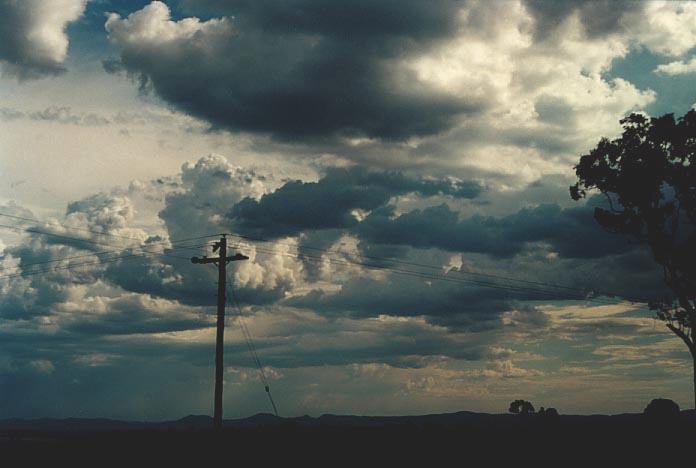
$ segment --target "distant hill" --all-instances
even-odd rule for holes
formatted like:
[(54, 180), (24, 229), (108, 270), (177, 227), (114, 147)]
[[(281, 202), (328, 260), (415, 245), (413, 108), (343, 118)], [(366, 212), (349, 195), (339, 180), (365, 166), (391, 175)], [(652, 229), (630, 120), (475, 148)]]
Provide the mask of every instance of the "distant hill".
[[(285, 418), (265, 413), (260, 413), (246, 418), (224, 420), (224, 427), (229, 429), (288, 427), (308, 428), (321, 427), (350, 428), (371, 428), (405, 426), (456, 426), (465, 425), (488, 426), (515, 425), (528, 422), (535, 419), (534, 415), (525, 417), (509, 414), (493, 414), (462, 411), (461, 412), (410, 416), (360, 416), (325, 414), (315, 418), (308, 416)], [(212, 417), (204, 415), (190, 415), (177, 420), (157, 422), (126, 421), (98, 418), (75, 418), (55, 419), (51, 418), (33, 419), (19, 419), (15, 418), (0, 420), (0, 431), (112, 431), (135, 430), (205, 430), (212, 427)], [(627, 423), (637, 422), (642, 419), (642, 414), (621, 414), (617, 415), (561, 415), (559, 420), (573, 425)], [(696, 421), (696, 410), (681, 411), (681, 419), (685, 420)]]

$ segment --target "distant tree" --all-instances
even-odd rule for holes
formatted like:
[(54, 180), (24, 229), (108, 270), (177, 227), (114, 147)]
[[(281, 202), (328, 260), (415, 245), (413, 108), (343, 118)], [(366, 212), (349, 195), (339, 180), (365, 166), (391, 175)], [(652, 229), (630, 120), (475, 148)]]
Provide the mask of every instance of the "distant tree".
[(606, 230), (629, 236), (649, 246), (654, 259), (662, 268), (664, 280), (673, 294), (663, 298), (657, 298), (648, 304), (660, 320), (666, 321), (666, 326), (686, 344), (692, 356), (694, 375), (694, 397), (696, 405), (696, 345), (694, 341), (696, 326), (696, 111), (692, 110), (676, 121), (671, 113), (654, 119), (640, 114), (633, 114), (620, 121), (623, 127), (622, 136), (613, 140), (601, 139), (596, 147), (581, 157), (575, 169), (579, 181), (569, 189), (573, 200), (584, 198), (588, 192), (599, 191), (607, 200), (608, 209), (595, 208), (594, 217)]
[(552, 407), (544, 409), (545, 408), (541, 407), (537, 414), (545, 418), (551, 419), (555, 419), (559, 417), (559, 413), (556, 409)]
[(509, 412), (515, 414), (519, 414), (524, 415), (536, 413), (534, 407), (529, 401), (521, 400), (515, 400), (510, 403)]
[(677, 403), (669, 399), (657, 398), (659, 399), (653, 399), (644, 410), (643, 414), (651, 420), (658, 421), (667, 421), (677, 419), (680, 414), (680, 409)]

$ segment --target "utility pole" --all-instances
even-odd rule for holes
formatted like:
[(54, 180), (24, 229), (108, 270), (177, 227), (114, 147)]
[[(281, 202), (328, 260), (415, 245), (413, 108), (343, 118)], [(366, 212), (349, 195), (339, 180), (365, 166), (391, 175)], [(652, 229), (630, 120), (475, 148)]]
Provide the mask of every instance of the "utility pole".
[(223, 374), (224, 334), (225, 314), (226, 292), (226, 266), (228, 262), (233, 261), (247, 260), (249, 257), (239, 254), (227, 257), (227, 240), (224, 233), (219, 241), (213, 244), (213, 252), (219, 251), (219, 257), (209, 258), (205, 256), (201, 258), (195, 257), (191, 257), (191, 262), (195, 264), (201, 264), (216, 263), (218, 268), (217, 316), (216, 339), (215, 368), (214, 411), (214, 429), (219, 431), (222, 427), (222, 408)]

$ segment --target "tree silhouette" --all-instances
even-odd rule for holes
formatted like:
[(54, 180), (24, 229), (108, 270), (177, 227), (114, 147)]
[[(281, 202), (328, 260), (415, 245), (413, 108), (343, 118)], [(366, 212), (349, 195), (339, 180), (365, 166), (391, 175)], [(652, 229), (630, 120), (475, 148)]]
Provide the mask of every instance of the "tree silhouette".
[(691, 110), (676, 121), (672, 113), (654, 119), (640, 114), (633, 114), (620, 121), (623, 127), (622, 136), (613, 140), (601, 139), (596, 148), (581, 157), (575, 169), (579, 181), (569, 189), (574, 201), (585, 197), (588, 192), (600, 191), (608, 200), (608, 209), (595, 208), (594, 215), (599, 224), (613, 232), (630, 236), (649, 246), (655, 260), (662, 268), (665, 282), (674, 295), (650, 301), (650, 306), (671, 331), (684, 341), (691, 353), (694, 369), (694, 396), (696, 404), (696, 346), (693, 333), (696, 328), (696, 111)]
[(515, 400), (510, 403), (509, 412), (515, 414), (527, 415), (528, 414), (532, 414), (536, 411), (533, 406), (529, 401), (521, 400)]
[(680, 415), (680, 409), (677, 403), (669, 399), (658, 398), (651, 401), (644, 410), (643, 414), (652, 421), (672, 421), (678, 419)]

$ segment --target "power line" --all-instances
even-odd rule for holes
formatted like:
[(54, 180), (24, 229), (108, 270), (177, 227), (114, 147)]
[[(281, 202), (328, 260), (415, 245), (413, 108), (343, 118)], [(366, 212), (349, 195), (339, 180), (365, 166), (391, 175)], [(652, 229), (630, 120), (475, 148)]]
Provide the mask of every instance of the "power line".
[[(397, 274), (431, 280), (436, 280), (462, 284), (474, 285), (513, 292), (529, 294), (560, 300), (569, 298), (558, 291), (553, 291), (546, 289), (533, 288), (517, 285), (493, 283), (473, 279), (453, 278), (417, 271), (402, 269), (352, 260), (344, 261), (330, 257), (326, 258), (334, 264), (357, 265), (372, 269), (384, 270)], [(324, 261), (325, 257), (316, 257), (305, 253), (295, 254), (257, 247), (258, 251), (313, 261)], [(49, 236), (93, 243), (98, 242), (32, 229), (25, 229), (12, 226), (0, 225), (1, 227), (38, 233)], [(567, 290), (575, 293), (581, 297), (571, 299), (588, 301), (605, 304), (614, 304), (614, 302), (586, 296), (586, 291), (568, 287), (562, 287)], [(362, 255), (358, 254), (362, 257), (385, 262), (406, 264), (440, 270), (440, 267), (412, 262), (401, 261), (393, 259)], [(0, 276), (0, 278), (8, 278), (46, 273), (50, 273), (57, 270), (68, 269), (65, 267), (50, 269), (11, 275)], [(343, 252), (308, 246), (300, 247), (292, 245), (298, 249), (305, 248), (319, 251), (329, 254), (339, 254)], [(480, 274), (484, 276), (522, 282), (527, 281), (493, 275)], [(91, 262), (73, 265), (78, 266), (95, 265), (107, 262), (107, 259), (99, 262)], [(556, 285), (539, 282), (532, 282), (543, 287), (560, 287)], [(214, 237), (215, 235), (188, 238), (181, 241)], [(626, 298), (627, 302), (641, 303), (645, 300)], [(253, 238), (253, 240), (268, 243), (273, 242), (266, 239)], [(181, 249), (194, 249), (202, 246), (182, 246)], [(249, 236), (244, 236), (232, 234), (232, 236), (252, 240)], [(127, 255), (116, 259), (134, 257), (138, 255)], [(105, 252), (87, 255), (98, 255)], [(287, 244), (277, 243), (281, 245), (291, 245)], [(610, 294), (616, 296), (622, 296), (617, 294)], [(150, 248), (147, 246), (140, 249)], [(98, 243), (105, 245), (112, 244)], [(126, 251), (131, 249), (121, 249)]]
[[(13, 267), (0, 267), (0, 271), (11, 269), (22, 269), (28, 266), (42, 265), (52, 263), (60, 262), (69, 260), (96, 256), (98, 257), (102, 255), (115, 254), (128, 251), (139, 250), (143, 251), (146, 249), (159, 245), (172, 243), (172, 241), (164, 241), (162, 242), (154, 243), (138, 248), (125, 248), (116, 250), (112, 250), (72, 256), (56, 258), (55, 259), (38, 262), (26, 263), (21, 263), (20, 265)], [(206, 244), (183, 246), (172, 245), (170, 250), (174, 249), (179, 250), (185, 249), (198, 251), (198, 248), (209, 245), (210, 244)], [(174, 243), (183, 242), (187, 240), (196, 240), (196, 238), (192, 238), (190, 239), (185, 239), (178, 241), (174, 241)]]
[(232, 298), (234, 309), (236, 312), (238, 318), (238, 322), (246, 343), (248, 351), (257, 369), (259, 376), (274, 412), (275, 416), (279, 417), (277, 407), (271, 393), (269, 384), (262, 364), (258, 355), (256, 347), (252, 336), (245, 322), (241, 308), (233, 290), (229, 289), (226, 284), (227, 296)]
[[(513, 292), (518, 292), (535, 295), (558, 300), (583, 300), (607, 305), (611, 305), (617, 303), (612, 301), (584, 296), (584, 292), (578, 291), (578, 295), (583, 294), (583, 296), (575, 298), (569, 298), (558, 291), (553, 291), (506, 284), (494, 283), (470, 279), (445, 277), (440, 275), (434, 275), (429, 273), (395, 268), (382, 265), (376, 265), (352, 260), (344, 261), (329, 257), (326, 258), (329, 262), (343, 265), (357, 265), (372, 269), (388, 271), (396, 274), (430, 280), (435, 280), (461, 284), (474, 285)], [(257, 247), (257, 251), (300, 259), (307, 259), (311, 261), (325, 261), (324, 257), (320, 257), (303, 254), (302, 256), (295, 254)], [(643, 302), (636, 300), (632, 301), (627, 299), (623, 302)], [(239, 244), (237, 248), (243, 245)]]
[[(546, 294), (553, 294), (548, 288), (563, 290), (583, 296), (587, 295), (587, 291), (569, 286), (537, 281), (528, 280), (481, 272), (470, 272), (457, 269), (452, 270), (457, 275), (465, 276), (484, 277), (535, 286), (541, 286), (543, 290), (527, 288), (517, 285), (503, 285), (492, 283), (486, 283), (479, 280), (466, 280), (465, 283), (492, 287), (492, 285), (505, 287), (509, 290), (515, 290), (519, 292), (530, 292)], [(272, 243), (295, 247), (300, 253), (303, 249), (316, 251), (328, 254), (340, 254), (344, 252), (305, 245), (301, 246), (274, 241), (267, 239), (231, 233), (230, 236), (257, 242)], [(442, 267), (438, 266), (390, 258), (379, 257), (356, 253), (357, 256), (370, 260), (417, 267), (440, 271)], [(101, 242), (38, 230), (33, 228), (19, 228), (14, 226), (0, 225), (0, 227), (25, 231), (60, 238), (100, 245), (112, 245)], [(370, 264), (348, 260), (352, 263), (374, 269), (381, 269), (403, 274), (427, 275), (426, 273), (407, 270), (403, 271), (392, 267)], [(141, 239), (82, 228), (60, 225), (66, 228), (85, 231), (101, 235), (141, 241)], [(37, 219), (13, 215), (0, 212), (0, 216), (26, 221), (48, 224)], [(623, 295), (605, 291), (596, 291), (596, 293), (608, 296), (625, 297)], [(626, 297), (628, 301), (642, 303), (646, 300)], [(312, 259), (305, 253), (293, 257), (301, 259)], [(454, 278), (444, 278), (440, 276), (428, 275), (429, 278), (445, 279), (450, 281)], [(200, 238), (216, 237), (218, 234), (207, 236), (201, 236)], [(58, 260), (52, 260), (45, 263), (50, 263)], [(339, 263), (334, 258), (333, 263)], [(104, 254), (101, 252), (93, 255)], [(280, 252), (273, 252), (280, 255)]]
[[(588, 291), (576, 288), (570, 286), (538, 281), (528, 280), (506, 276), (480, 272), (472, 272), (456, 269), (452, 269), (456, 274), (464, 276), (467, 275), (471, 276), (488, 277), (494, 279), (517, 282), (525, 284), (540, 286), (547, 288), (553, 288), (568, 291), (583, 295), (587, 295)], [(305, 245), (298, 245), (280, 242), (268, 239), (230, 233), (230, 236), (252, 241), (282, 245), (296, 248), (298, 252), (304, 249), (317, 251), (330, 254), (345, 254), (339, 250), (334, 250)], [(356, 256), (381, 262), (385, 262), (419, 267), (441, 271), (442, 266), (431, 265), (415, 262), (367, 255), (356, 252)], [(606, 291), (593, 291), (596, 293), (602, 295), (618, 297), (625, 297), (624, 295)], [(625, 298), (631, 302), (645, 303), (649, 301), (644, 299), (630, 298)], [(364, 263), (357, 262), (350, 260), (353, 263), (365, 266)], [(308, 255), (304, 254), (296, 256), (301, 259)], [(377, 265), (373, 265), (374, 268), (381, 268)], [(382, 269), (389, 269), (385, 265)]]
[(58, 238), (66, 239), (74, 241), (82, 242), (90, 244), (106, 246), (113, 246), (110, 244), (89, 239), (80, 238), (66, 235), (43, 231), (33, 228), (22, 228), (22, 227), (0, 224), (0, 228), (10, 229), (21, 232), (25, 232), (37, 234), (46, 235)]
[[(75, 241), (104, 246), (114, 247), (114, 245), (109, 243), (96, 241), (88, 239), (65, 235), (66, 234), (59, 234), (48, 231), (44, 231), (33, 228), (24, 228), (10, 225), (0, 224), (0, 228), (10, 229), (16, 231), (33, 233), (43, 235)], [(205, 238), (215, 237), (217, 235), (209, 235), (205, 236), (202, 236), (190, 238), (188, 240), (204, 239)], [(175, 242), (173, 241), (162, 241), (162, 243), (171, 242)], [(143, 241), (140, 239), (132, 239), (136, 240)]]
[[(80, 242), (85, 242), (100, 245), (115, 247), (113, 244), (93, 241), (93, 240), (58, 234), (51, 232), (43, 231), (36, 229), (0, 224), (0, 228), (10, 229), (22, 232), (29, 232), (59, 238), (72, 240)], [(18, 269), (27, 266), (52, 263), (71, 259), (80, 258), (103, 255), (111, 253), (117, 253), (133, 249), (136, 247), (128, 247), (115, 250), (97, 252), (83, 255), (79, 255), (39, 262), (35, 262), (14, 267), (9, 267), (11, 269)], [(141, 250), (154, 246), (166, 244), (171, 244), (173, 248), (176, 243), (215, 237), (217, 235), (207, 235), (174, 240), (167, 240), (148, 244), (137, 248)], [(181, 246), (182, 250), (186, 248), (193, 250), (201, 246)], [(0, 267), (0, 271), (8, 269), (7, 267)], [(141, 239), (130, 238), (130, 239), (142, 241)]]
[[(173, 255), (168, 253), (156, 252), (140, 252), (142, 253), (119, 256), (94, 262), (85, 262), (63, 266), (53, 267), (48, 269), (5, 275), (0, 276), (0, 279), (9, 279), (19, 277), (33, 276), (52, 273), (57, 271), (68, 270), (83, 266), (95, 266), (102, 265), (106, 263), (111, 263), (116, 261), (125, 259), (142, 258), (161, 255), (184, 260), (190, 260), (190, 258)], [(178, 249), (170, 249), (174, 251)]]
[[(51, 223), (37, 219), (8, 214), (6, 213), (0, 213), (0, 216), (24, 221), (31, 222), (39, 223), (44, 225), (49, 226), (56, 224), (63, 228), (80, 231), (89, 232), (95, 234), (111, 237), (137, 241), (142, 242), (142, 239), (130, 236), (119, 235), (103, 231), (99, 231), (87, 228), (83, 228), (79, 227), (69, 226), (63, 223)], [(221, 234), (213, 234), (215, 235), (205, 236), (206, 237), (216, 237)]]
[[(519, 292), (540, 295), (548, 298), (557, 299), (569, 299), (566, 297), (560, 297), (557, 292), (489, 283), (472, 280), (449, 278), (416, 271), (404, 270), (391, 268), (380, 265), (373, 265), (357, 262), (347, 262), (329, 258), (329, 261), (339, 264), (348, 265), (353, 264), (363, 266), (367, 268), (385, 270), (397, 274), (414, 277), (422, 279), (442, 281), (459, 284), (475, 285), (513, 292)], [(136, 254), (132, 254), (116, 257), (95, 262), (86, 262), (43, 270), (34, 271), (0, 276), (1, 279), (39, 275), (52, 273), (56, 271), (67, 270), (83, 266), (94, 266), (109, 263), (123, 259), (138, 258), (156, 255), (163, 255), (181, 259), (188, 260), (187, 258), (175, 256), (166, 253), (150, 252), (143, 252)], [(298, 255), (261, 248), (256, 247), (258, 251), (300, 259)], [(595, 298), (583, 298), (581, 299), (604, 304), (613, 304), (613, 302), (605, 301)], [(308, 256), (303, 258), (313, 261), (325, 261), (322, 257)]]

